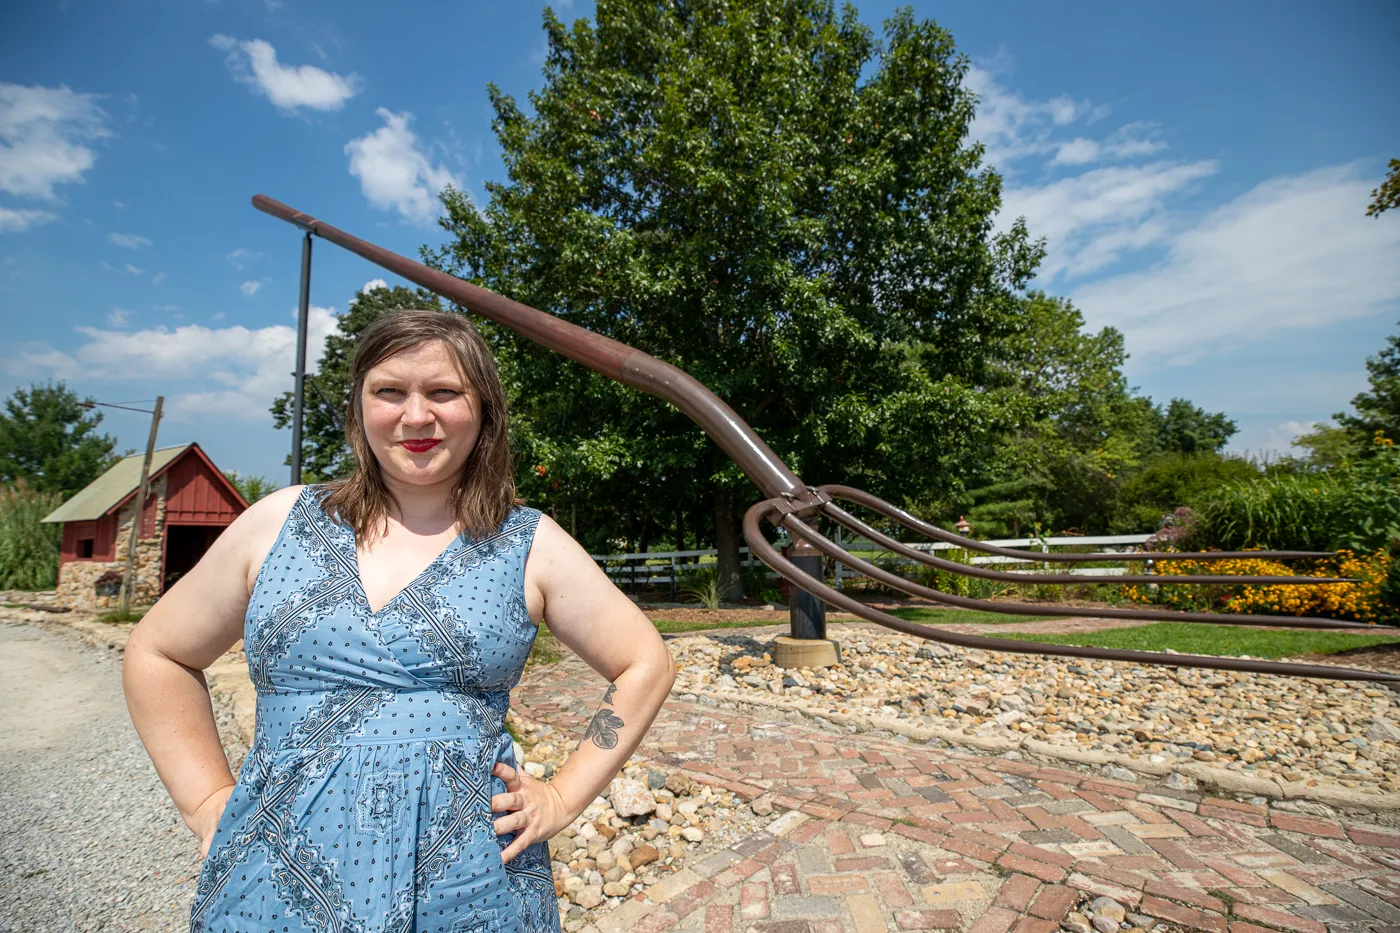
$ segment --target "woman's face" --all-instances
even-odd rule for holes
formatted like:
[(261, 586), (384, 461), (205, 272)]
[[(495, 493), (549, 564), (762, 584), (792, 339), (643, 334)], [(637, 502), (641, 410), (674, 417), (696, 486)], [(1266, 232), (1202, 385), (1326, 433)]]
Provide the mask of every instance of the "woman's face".
[(366, 374), (362, 400), (364, 429), (371, 450), (388, 481), (420, 486), (456, 480), (476, 443), (481, 429), (481, 402), (475, 391), (467, 384), (448, 345), (440, 341), (429, 341), (382, 361)]

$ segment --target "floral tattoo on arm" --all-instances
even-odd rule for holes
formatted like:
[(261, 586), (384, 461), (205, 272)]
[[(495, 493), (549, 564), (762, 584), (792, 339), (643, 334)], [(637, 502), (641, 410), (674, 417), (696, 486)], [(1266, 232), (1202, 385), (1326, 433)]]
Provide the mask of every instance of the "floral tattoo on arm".
[[(617, 730), (625, 725), (623, 720), (610, 709), (602, 708), (594, 715), (585, 732), (584, 741), (591, 739), (599, 748), (610, 749), (616, 747), (618, 740)], [(610, 683), (603, 700), (604, 703), (611, 703), (615, 688), (615, 683)]]

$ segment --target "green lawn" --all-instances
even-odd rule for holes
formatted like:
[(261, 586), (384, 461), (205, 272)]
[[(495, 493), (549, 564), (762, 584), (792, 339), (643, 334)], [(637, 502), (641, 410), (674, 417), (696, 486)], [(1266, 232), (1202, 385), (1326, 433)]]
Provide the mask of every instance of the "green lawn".
[[(905, 620), (933, 625), (963, 623), (996, 624), (1041, 621), (1050, 617), (1034, 616), (1011, 616), (994, 613), (966, 610), (917, 607), (891, 610), (890, 614)], [(710, 629), (755, 627), (778, 624), (787, 624), (788, 616), (782, 613), (773, 613), (773, 618), (765, 621), (754, 621), (719, 618), (714, 620), (694, 621), (656, 620), (654, 624), (659, 632), (671, 634)], [(828, 624), (841, 625), (838, 620)]]
[(1331, 654), (1351, 649), (1389, 643), (1400, 643), (1400, 630), (1389, 629), (1393, 634), (1357, 634), (1329, 631), (1275, 630), (1237, 626), (1179, 623), (1155, 623), (1147, 626), (1111, 629), (1093, 633), (1040, 635), (1020, 633), (993, 634), (994, 637), (1059, 644), (1157, 651), (1168, 649), (1183, 653), (1229, 656), (1247, 655), (1259, 658), (1276, 658), (1312, 654)]
[(889, 613), (904, 620), (933, 625), (970, 623), (1001, 624), (1021, 623), (1043, 621), (1055, 617), (1047, 616), (1021, 616), (971, 610), (927, 608), (894, 609)]

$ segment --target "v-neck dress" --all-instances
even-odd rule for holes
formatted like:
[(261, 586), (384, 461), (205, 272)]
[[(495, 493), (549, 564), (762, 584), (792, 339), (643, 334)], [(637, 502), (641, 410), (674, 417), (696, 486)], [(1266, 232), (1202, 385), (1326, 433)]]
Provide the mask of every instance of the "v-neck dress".
[(546, 841), (535, 842), (505, 864), (500, 855), (515, 833), (496, 836), (489, 799), (506, 788), (491, 772), (498, 761), (517, 766), (503, 719), (537, 632), (524, 603), (524, 568), (540, 512), (516, 506), (495, 533), (479, 540), (463, 533), (380, 611), (371, 612), (359, 575), (352, 530), (324, 514), (319, 501), (326, 487), (308, 485), (297, 499), (257, 577), (245, 622), (244, 646), (257, 697), (255, 738), (219, 823), (198, 880), (191, 922), (192, 933), (559, 933), (560, 921)]

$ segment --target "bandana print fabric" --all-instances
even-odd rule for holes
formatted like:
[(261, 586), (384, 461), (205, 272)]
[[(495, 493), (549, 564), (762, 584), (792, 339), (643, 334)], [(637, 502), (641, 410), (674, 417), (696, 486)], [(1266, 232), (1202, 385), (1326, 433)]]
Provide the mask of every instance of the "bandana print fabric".
[(524, 567), (539, 518), (539, 511), (516, 506), (494, 534), (479, 540), (463, 533), (383, 608), (372, 613), (360, 579), (353, 531), (321, 511), (322, 486), (303, 489), (258, 575), (245, 622), (244, 645), (257, 696), (255, 737), (201, 868), (191, 918), (192, 933), (560, 933), (558, 908), (545, 841), (536, 842), (505, 865), (500, 856), (515, 834), (495, 834), (489, 799), (506, 788), (491, 772), (498, 761), (517, 766), (504, 718), (536, 633), (524, 604)]

